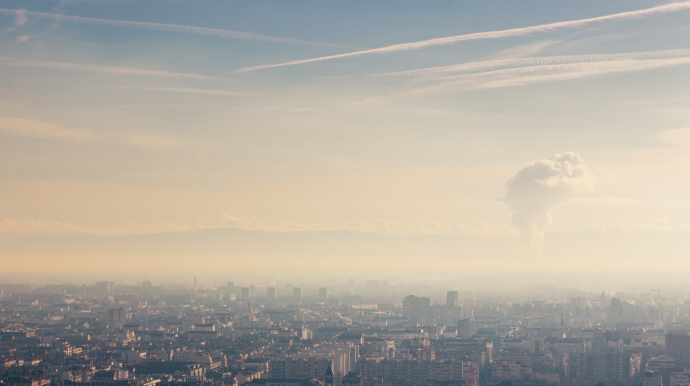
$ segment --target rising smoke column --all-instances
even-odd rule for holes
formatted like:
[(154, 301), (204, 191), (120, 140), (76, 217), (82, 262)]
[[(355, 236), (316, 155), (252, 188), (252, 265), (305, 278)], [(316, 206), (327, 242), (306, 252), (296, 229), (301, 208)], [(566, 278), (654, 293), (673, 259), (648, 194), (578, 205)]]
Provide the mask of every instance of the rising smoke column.
[(535, 161), (521, 170), (507, 182), (508, 191), (504, 200), (513, 211), (512, 222), (520, 229), (520, 237), (523, 242), (523, 251), (537, 257), (542, 257), (542, 248), (545, 236), (544, 232), (552, 220), (552, 212), (560, 204), (582, 191), (588, 175), (583, 159), (577, 154), (570, 152), (562, 154), (557, 154), (550, 158)]

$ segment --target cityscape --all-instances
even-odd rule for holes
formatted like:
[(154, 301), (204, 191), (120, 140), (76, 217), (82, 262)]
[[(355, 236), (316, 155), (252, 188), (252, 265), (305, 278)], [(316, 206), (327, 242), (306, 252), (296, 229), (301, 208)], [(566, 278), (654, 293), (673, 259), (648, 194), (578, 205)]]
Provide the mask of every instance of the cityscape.
[(276, 285), (267, 277), (264, 285), (229, 282), (198, 286), (196, 277), (193, 285), (157, 285), (148, 280), (134, 286), (105, 281), (84, 285), (2, 285), (0, 304), (2, 382), (7, 385), (193, 385), (461, 385), (468, 386), (501, 385), (547, 386), (564, 385), (597, 385), (684, 386), (690, 383), (690, 302), (687, 293), (660, 288), (641, 294), (612, 294), (607, 291), (540, 288), (545, 297), (535, 301), (517, 293), (500, 295), (488, 292), (444, 291), (432, 285), (416, 285), (426, 296), (404, 295), (410, 287), (383, 280), (354, 281), (327, 287), (296, 287), (291, 284)]

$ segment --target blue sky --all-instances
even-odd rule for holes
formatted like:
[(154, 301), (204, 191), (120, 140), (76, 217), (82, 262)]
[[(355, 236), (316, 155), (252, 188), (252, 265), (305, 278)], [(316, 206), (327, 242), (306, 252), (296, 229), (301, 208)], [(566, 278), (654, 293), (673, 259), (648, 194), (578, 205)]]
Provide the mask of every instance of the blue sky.
[[(653, 243), (671, 235), (682, 239), (690, 229), (690, 186), (684, 177), (690, 169), (690, 87), (690, 3), (650, 1), (301, 2), (269, 1), (45, 1), (0, 1), (0, 237), (77, 233), (113, 236), (194, 231), (226, 227), (269, 232), (349, 231), (391, 236), (442, 236), (485, 238), (510, 246), (520, 240), (515, 256), (495, 255), (494, 259), (531, 270), (548, 258), (558, 268), (558, 253), (548, 252), (569, 246), (562, 237), (588, 232), (605, 246), (587, 256), (591, 261), (611, 261), (610, 268), (629, 259), (616, 251), (622, 238), (605, 236), (614, 231), (650, 241), (629, 269), (642, 269), (647, 258), (659, 258)], [(541, 185), (527, 201), (506, 205), (511, 180), (523, 169)], [(663, 253), (669, 267), (685, 258), (683, 243)], [(527, 226), (512, 215), (526, 209), (533, 220)], [(567, 174), (572, 166), (585, 168), (583, 177)], [(453, 42), (425, 41), (453, 37)], [(27, 258), (42, 260), (34, 251)], [(327, 58), (355, 52), (353, 56)]]

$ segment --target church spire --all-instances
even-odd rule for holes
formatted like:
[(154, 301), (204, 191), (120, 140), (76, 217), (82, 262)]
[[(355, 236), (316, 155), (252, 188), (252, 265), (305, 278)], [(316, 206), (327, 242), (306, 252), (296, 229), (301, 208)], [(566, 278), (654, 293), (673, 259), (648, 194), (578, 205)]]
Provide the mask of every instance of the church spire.
[(325, 373), (325, 385), (334, 385), (334, 374), (332, 369), (332, 365), (329, 363), (328, 367)]

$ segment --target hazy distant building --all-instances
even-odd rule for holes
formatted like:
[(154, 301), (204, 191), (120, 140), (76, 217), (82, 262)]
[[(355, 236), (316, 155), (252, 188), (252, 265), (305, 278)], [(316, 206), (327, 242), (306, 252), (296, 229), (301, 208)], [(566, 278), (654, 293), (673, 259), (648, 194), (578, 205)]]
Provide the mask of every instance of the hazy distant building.
[(448, 291), (447, 293), (446, 306), (457, 306), (459, 303), (459, 298), (458, 291)]
[(319, 288), (319, 299), (322, 300), (327, 300), (328, 298), (328, 289), (326, 288)]
[(276, 298), (276, 288), (274, 287), (268, 287), (267, 290), (267, 300), (275, 300)]
[(250, 288), (246, 287), (242, 287), (240, 291), (241, 300), (244, 301), (246, 301), (250, 299), (251, 293)]
[(111, 283), (107, 281), (96, 282), (96, 292), (100, 295), (105, 295), (110, 293), (111, 291)]
[(662, 355), (657, 357), (652, 357), (647, 360), (646, 366), (646, 370), (657, 373), (676, 367), (674, 359), (666, 355)]
[(620, 299), (618, 298), (613, 298), (612, 297), (610, 306), (608, 307), (607, 314), (609, 322), (618, 322), (622, 313), (622, 304)]
[(300, 303), (302, 300), (302, 292), (301, 288), (293, 288), (293, 298), (295, 302)]
[(378, 280), (367, 280), (367, 287), (371, 290), (376, 291), (380, 290), (381, 284), (382, 283)]
[[(358, 372), (366, 379), (378, 378), (383, 380), (383, 384), (420, 385), (436, 384), (445, 385), (457, 385), (474, 386), (476, 383), (472, 381), (473, 375), (472, 363), (459, 360), (447, 360), (439, 361), (412, 359), (390, 359), (386, 360), (370, 360), (358, 362), (357, 367)], [(432, 381), (440, 381), (444, 383), (436, 383)], [(476, 374), (474, 379), (478, 378), (478, 374)]]
[(466, 319), (458, 320), (458, 332), (457, 330), (458, 337), (464, 338), (468, 338), (474, 335), (475, 331), (475, 323), (474, 318), (470, 318)]
[(585, 378), (589, 378), (595, 382), (616, 382), (629, 380), (634, 378), (641, 371), (641, 353), (630, 351), (605, 350), (596, 352), (572, 352), (568, 353), (567, 358), (569, 373), (569, 377), (573, 380)]
[(663, 384), (662, 376), (649, 371), (643, 373), (641, 380), (641, 386), (662, 386)]
[(405, 318), (414, 319), (425, 317), (429, 317), (431, 314), (431, 302), (430, 298), (424, 297), (418, 297), (411, 295), (404, 298), (403, 303), (403, 315)]
[(126, 321), (126, 313), (124, 308), (118, 308), (114, 309), (109, 309), (107, 317), (107, 325), (111, 328), (119, 329), (123, 327)]
[(669, 331), (665, 337), (665, 341), (666, 355), (674, 359), (675, 362), (681, 364), (690, 364), (690, 337), (687, 331)]

